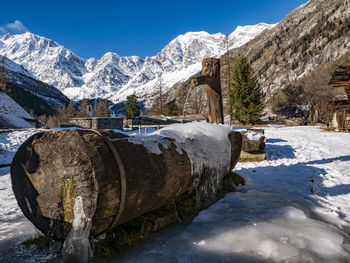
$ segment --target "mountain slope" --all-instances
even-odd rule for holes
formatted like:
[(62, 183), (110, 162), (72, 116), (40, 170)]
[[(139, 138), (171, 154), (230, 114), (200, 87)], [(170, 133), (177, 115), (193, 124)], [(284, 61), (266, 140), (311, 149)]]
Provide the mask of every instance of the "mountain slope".
[(245, 45), (224, 55), (221, 59), (227, 62), (229, 57), (232, 65), (239, 54), (243, 54), (249, 58), (252, 65), (256, 71), (261, 86), (269, 98), (273, 93), (287, 85), (295, 82), (309, 74), (318, 67), (325, 65), (330, 62), (335, 61), (350, 51), (350, 2), (341, 0), (326, 1), (320, 0), (311, 0), (293, 11), (275, 27), (268, 32), (264, 32), (256, 38)]
[[(228, 114), (228, 94), (229, 84), (228, 77), (232, 71), (235, 64), (242, 55), (247, 57), (255, 71), (261, 87), (266, 94), (266, 100), (270, 99), (274, 93), (290, 84), (302, 84), (306, 86), (313, 86), (316, 95), (320, 85), (327, 85), (330, 74), (333, 70), (336, 63), (349, 63), (350, 59), (350, 1), (336, 0), (331, 1), (317, 0), (310, 0), (287, 15), (282, 21), (269, 31), (264, 31), (255, 38), (243, 45), (226, 53), (220, 57), (222, 67), (221, 71), (224, 106), (225, 113)], [(199, 88), (190, 92), (186, 108), (187, 113), (205, 113), (205, 108), (200, 112), (196, 112), (194, 105), (199, 103), (206, 104), (205, 92)], [(175, 99), (183, 103), (189, 87), (189, 81), (191, 77), (182, 83), (177, 83), (175, 87), (171, 89), (169, 93), (164, 95), (169, 100)], [(198, 102), (199, 94), (203, 99)]]
[(32, 74), (21, 66), (6, 58), (0, 57), (0, 61), (4, 61), (6, 69), (7, 84), (4, 92), (16, 101), (20, 105), (28, 111), (33, 113), (38, 116), (45, 114), (48, 115), (54, 114), (58, 107), (68, 103), (69, 99), (54, 87), (35, 79)]
[(10, 59), (16, 63), (21, 65), (31, 72), (38, 79), (50, 85), (57, 87), (61, 90), (67, 87), (76, 86), (81, 86), (82, 82), (80, 78), (86, 71), (84, 64), (84, 60), (78, 57), (70, 51), (52, 40), (27, 32), (26, 33), (13, 35), (8, 34), (2, 37), (0, 41), (0, 55), (3, 55)]
[[(184, 80), (200, 70), (200, 61), (206, 57), (218, 57), (226, 51), (226, 36), (220, 33), (211, 35), (206, 32), (189, 32), (174, 39), (155, 56), (142, 59), (136, 56), (122, 57), (115, 53), (108, 52), (99, 61), (93, 58), (86, 60), (82, 59), (66, 48), (49, 39), (28, 33), (17, 35), (6, 35), (0, 39), (0, 54), (6, 56), (15, 62), (25, 67), (32, 75), (40, 80), (57, 88), (71, 99), (94, 98), (105, 98), (117, 102), (124, 101), (127, 95), (135, 94), (142, 99), (146, 99), (157, 90), (158, 82), (158, 76), (162, 75), (165, 91), (178, 81)], [(254, 26), (238, 27), (228, 38), (229, 48), (237, 47), (252, 39), (266, 29), (275, 26), (262, 23)]]

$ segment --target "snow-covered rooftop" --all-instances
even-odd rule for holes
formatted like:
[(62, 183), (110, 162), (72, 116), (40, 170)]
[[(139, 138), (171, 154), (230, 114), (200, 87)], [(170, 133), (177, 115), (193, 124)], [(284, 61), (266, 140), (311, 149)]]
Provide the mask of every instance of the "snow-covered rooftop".
[(11, 127), (4, 127), (7, 128), (32, 128), (33, 126), (28, 123), (25, 119), (30, 120), (36, 120), (18, 104), (4, 92), (0, 92), (0, 120), (8, 124), (6, 125)]

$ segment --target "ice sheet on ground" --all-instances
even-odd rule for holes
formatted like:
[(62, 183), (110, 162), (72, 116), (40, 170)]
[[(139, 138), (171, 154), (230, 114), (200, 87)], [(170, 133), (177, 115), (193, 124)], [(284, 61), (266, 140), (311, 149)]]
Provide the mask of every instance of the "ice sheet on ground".
[(175, 228), (163, 231), (154, 235), (140, 247), (127, 256), (117, 258), (114, 262), (225, 262), (346, 262), (350, 255), (348, 241), (345, 234), (335, 227), (313, 218), (313, 212), (305, 206), (304, 201), (277, 194), (265, 193), (252, 190), (245, 192), (236, 192), (227, 194), (224, 198), (206, 210), (202, 211), (190, 224), (181, 229)]
[(236, 171), (245, 177), (247, 185), (238, 192), (230, 193), (206, 210), (201, 212), (189, 225), (174, 231), (168, 230), (156, 234), (140, 248), (123, 258), (117, 258), (118, 262), (263, 262), (350, 262), (350, 243), (346, 232), (350, 219), (350, 168), (350, 134), (325, 132), (316, 127), (270, 127), (265, 129), (267, 140), (267, 160), (259, 163), (238, 163)]
[[(142, 246), (111, 262), (267, 262), (349, 262), (349, 241), (345, 231), (349, 229), (350, 215), (350, 134), (344, 133), (325, 132), (316, 127), (265, 127), (267, 160), (259, 163), (238, 163), (235, 170), (246, 179), (247, 185), (236, 192), (228, 194), (218, 202), (202, 212), (188, 225), (180, 224), (152, 235)], [(45, 257), (52, 257), (52, 254), (41, 254), (37, 251), (20, 249), (15, 246), (17, 237), (22, 238), (34, 232), (34, 228), (30, 228), (31, 224), (20, 216), (12, 220), (10, 215), (6, 215), (0, 222), (0, 236), (5, 238), (0, 243), (0, 250), (6, 247), (17, 248), (14, 262), (45, 262)], [(1, 187), (0, 194), (1, 214), (13, 211), (19, 211), (11, 190), (9, 168), (1, 168), (0, 173)], [(13, 253), (3, 250), (0, 253), (0, 262), (13, 260)], [(0, 143), (9, 144), (8, 137), (0, 136)]]

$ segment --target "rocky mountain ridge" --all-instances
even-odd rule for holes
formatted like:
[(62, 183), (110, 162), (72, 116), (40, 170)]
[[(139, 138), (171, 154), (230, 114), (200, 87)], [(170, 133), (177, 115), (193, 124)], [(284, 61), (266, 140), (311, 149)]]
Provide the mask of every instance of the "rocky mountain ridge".
[(235, 48), (252, 39), (266, 29), (271, 29), (274, 25), (261, 23), (253, 26), (239, 27), (227, 37), (223, 34), (209, 34), (205, 32), (189, 32), (174, 39), (155, 56), (142, 59), (136, 56), (122, 57), (115, 53), (108, 52), (99, 60), (92, 58), (85, 60), (79, 57), (63, 46), (58, 44), (54, 41), (28, 32), (23, 34), (3, 36), (0, 40), (0, 54), (5, 56), (26, 68), (31, 75), (48, 84), (57, 88), (70, 98), (77, 100), (84, 98), (103, 98), (111, 100), (116, 103), (124, 100), (129, 94), (135, 94), (141, 99), (145, 100), (156, 93), (160, 76), (165, 92), (178, 81), (184, 80), (201, 69), (200, 63), (204, 57), (220, 57), (228, 48)]

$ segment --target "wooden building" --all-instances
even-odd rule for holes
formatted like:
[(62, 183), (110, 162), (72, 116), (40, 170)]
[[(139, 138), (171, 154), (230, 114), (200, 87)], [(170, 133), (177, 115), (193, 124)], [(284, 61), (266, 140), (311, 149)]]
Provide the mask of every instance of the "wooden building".
[(347, 131), (350, 130), (350, 63), (345, 65), (338, 65), (337, 67), (331, 76), (329, 83), (330, 86), (333, 90), (335, 95), (329, 102), (330, 110), (334, 111), (333, 125), (338, 129)]

